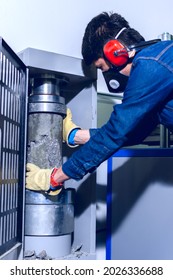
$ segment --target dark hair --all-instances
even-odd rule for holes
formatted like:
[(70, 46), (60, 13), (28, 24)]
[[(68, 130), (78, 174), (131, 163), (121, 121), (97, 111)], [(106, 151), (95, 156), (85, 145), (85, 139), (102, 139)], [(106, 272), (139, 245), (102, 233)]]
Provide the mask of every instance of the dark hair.
[(116, 34), (124, 27), (128, 28), (122, 32), (118, 38), (120, 38), (121, 42), (127, 46), (138, 43), (145, 40), (140, 34), (139, 32), (129, 26), (129, 23), (120, 15), (116, 13), (111, 13), (103, 12), (92, 19), (88, 24), (85, 31), (82, 43), (82, 55), (85, 62), (88, 66), (90, 64), (99, 58), (104, 57), (103, 52), (103, 47), (106, 42), (111, 39), (115, 39)]

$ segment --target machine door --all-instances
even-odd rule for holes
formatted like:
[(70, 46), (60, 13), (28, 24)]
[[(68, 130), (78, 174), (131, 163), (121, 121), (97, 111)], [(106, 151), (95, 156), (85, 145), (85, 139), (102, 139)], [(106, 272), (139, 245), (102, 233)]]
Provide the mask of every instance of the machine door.
[(12, 50), (0, 36), (0, 258), (7, 258), (8, 260), (8, 255), (12, 255), (9, 258), (17, 260), (22, 253), (23, 229), (22, 225), (23, 223), (24, 188), (25, 160), (26, 122), (26, 113), (27, 71), (26, 67), (16, 54)]

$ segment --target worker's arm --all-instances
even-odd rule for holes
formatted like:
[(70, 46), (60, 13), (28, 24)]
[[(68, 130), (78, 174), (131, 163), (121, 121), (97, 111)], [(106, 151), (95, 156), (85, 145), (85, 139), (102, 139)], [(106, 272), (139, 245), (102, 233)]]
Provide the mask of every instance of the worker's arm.
[(68, 107), (67, 112), (67, 114), (64, 120), (63, 121), (63, 141), (70, 147), (76, 147), (76, 146), (85, 144), (90, 138), (90, 136), (91, 136), (96, 133), (97, 129), (88, 129), (90, 130), (85, 129), (81, 129), (81, 127), (75, 124), (72, 119), (72, 113), (70, 109)]
[(74, 137), (74, 141), (75, 145), (81, 145), (86, 143), (90, 138), (90, 132), (89, 130), (85, 130), (81, 129), (82, 130), (78, 130), (75, 135)]
[(56, 182), (63, 183), (67, 180), (70, 179), (62, 170), (62, 167), (58, 168), (54, 176), (54, 179)]
[(70, 109), (68, 107), (67, 112), (67, 114), (64, 120), (63, 121), (63, 141), (66, 142), (69, 147), (76, 147), (76, 146), (84, 144), (89, 140), (90, 136), (89, 130), (84, 130), (80, 128), (81, 127), (77, 125), (73, 122), (72, 117), (72, 113)]

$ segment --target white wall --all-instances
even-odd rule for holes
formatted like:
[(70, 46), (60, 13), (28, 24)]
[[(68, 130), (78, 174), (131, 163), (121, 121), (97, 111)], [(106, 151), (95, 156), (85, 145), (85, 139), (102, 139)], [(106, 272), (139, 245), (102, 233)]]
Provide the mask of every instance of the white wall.
[(173, 0), (167, 0), (163, 1), (159, 0), (147, 0), (143, 1), (135, 0), (126, 0), (122, 1), (110, 0), (55, 0), (0, 0), (0, 35), (12, 48), (16, 53), (28, 47), (31, 47), (59, 53), (76, 57), (81, 57), (81, 43), (85, 27), (92, 17), (103, 11), (112, 11), (117, 12), (124, 16), (129, 22), (131, 26), (139, 30), (146, 39), (151, 39), (155, 38), (160, 34), (166, 31), (173, 34), (172, 16), (173, 12)]

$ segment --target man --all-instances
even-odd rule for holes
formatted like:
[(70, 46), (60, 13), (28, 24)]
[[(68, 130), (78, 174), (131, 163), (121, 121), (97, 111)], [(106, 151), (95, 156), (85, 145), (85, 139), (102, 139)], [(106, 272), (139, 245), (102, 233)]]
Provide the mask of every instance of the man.
[(63, 182), (71, 178), (79, 180), (86, 174), (93, 171), (104, 161), (122, 147), (140, 143), (159, 123), (164, 125), (173, 132), (173, 41), (146, 42), (142, 36), (134, 29), (130, 27), (127, 21), (121, 16), (115, 13), (114, 14), (102, 13), (91, 20), (87, 27), (83, 38), (82, 53), (84, 60), (86, 64), (93, 64), (103, 71), (117, 71), (129, 77), (124, 93), (122, 103), (114, 106), (113, 111), (108, 122), (99, 129), (81, 130), (72, 121), (71, 113), (68, 111), (67, 117), (64, 121), (64, 138), (68, 145), (78, 145), (83, 144), (61, 168), (52, 170), (44, 170), (29, 164), (27, 174), (26, 187), (30, 189), (53, 191), (62, 187)]

